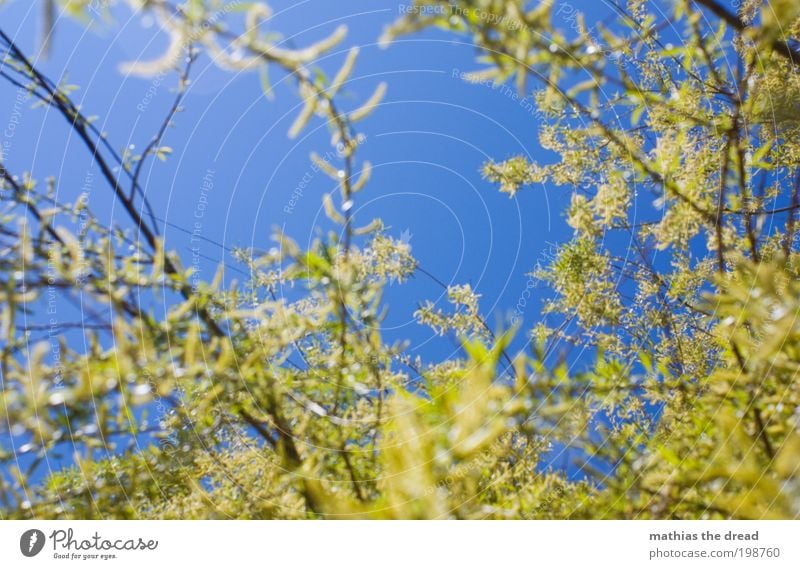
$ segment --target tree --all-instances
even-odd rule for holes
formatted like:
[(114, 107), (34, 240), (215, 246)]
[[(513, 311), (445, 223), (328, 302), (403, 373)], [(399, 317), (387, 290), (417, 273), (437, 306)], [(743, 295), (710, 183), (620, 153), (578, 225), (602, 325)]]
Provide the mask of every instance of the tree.
[[(427, 364), (381, 338), (382, 291), (388, 279), (403, 281), (419, 270), (407, 244), (391, 235), (378, 220), (356, 228), (351, 212), (360, 192), (368, 190), (370, 166), (360, 158), (357, 123), (379, 104), (385, 85), (352, 111), (337, 96), (357, 61), (354, 48), (331, 81), (308, 70), (313, 61), (344, 39), (343, 28), (316, 45), (295, 50), (280, 48), (260, 26), (270, 10), (259, 2), (246, 7), (244, 33), (233, 32), (231, 5), (210, 1), (180, 5), (151, 0), (137, 8), (157, 17), (173, 38), (162, 59), (130, 68), (142, 74), (160, 74), (179, 65), (184, 87), (197, 49), (209, 50), (222, 65), (238, 69), (282, 68), (293, 76), (304, 107), (289, 133), (294, 137), (313, 119), (327, 122), (339, 163), (315, 156), (319, 168), (339, 183), (339, 195), (325, 197), (325, 213), (338, 227), (304, 250), (284, 234), (268, 252), (237, 251), (251, 278), (241, 286), (217, 280), (197, 285), (176, 252), (166, 250), (140, 184), (141, 165), (152, 156), (167, 157), (161, 139), (182, 99), (183, 89), (152, 143), (138, 157), (120, 154), (70, 99), (68, 89), (45, 78), (5, 32), (3, 78), (61, 114), (97, 160), (103, 179), (130, 219), (127, 227), (103, 227), (84, 203), (61, 204), (28, 173), (14, 175), (3, 164), (2, 289), (2, 423), (25, 447), (4, 449), (1, 459), (11, 466), (22, 451), (42, 460), (56, 447), (75, 448), (75, 464), (39, 483), (27, 472), (8, 466), (0, 493), (7, 517), (272, 518), (344, 517), (456, 518), (795, 518), (799, 513), (797, 460), (800, 345), (796, 211), (800, 204), (800, 146), (798, 140), (800, 10), (791, 1), (747, 2), (735, 14), (713, 0), (674, 0), (667, 15), (641, 0), (615, 6), (616, 22), (590, 27), (569, 4), (500, 0), (415, 2), (383, 35), (386, 41), (433, 26), (470, 37), (480, 53), (473, 81), (515, 81), (518, 90), (537, 96), (540, 142), (560, 159), (543, 165), (520, 155), (483, 164), (483, 174), (511, 196), (545, 180), (572, 194), (566, 218), (575, 235), (537, 275), (553, 289), (545, 320), (531, 331), (531, 350), (509, 354), (511, 334), (490, 329), (468, 285), (448, 287), (451, 313), (424, 304), (416, 314), (420, 322), (462, 337), (464, 357)], [(30, 346), (26, 317), (55, 288), (82, 295), (99, 319), (86, 351), (62, 342), (55, 363), (44, 344)], [(554, 444), (569, 444), (590, 476), (577, 481), (563, 471), (541, 468), (541, 456)], [(593, 347), (597, 361), (579, 375), (546, 357), (563, 342)], [(140, 299), (152, 293), (175, 300), (164, 317), (142, 310)], [(296, 301), (277, 297), (277, 287), (292, 285), (303, 292)], [(125, 447), (149, 434), (155, 443), (135, 452)], [(121, 445), (110, 459), (96, 450)]]

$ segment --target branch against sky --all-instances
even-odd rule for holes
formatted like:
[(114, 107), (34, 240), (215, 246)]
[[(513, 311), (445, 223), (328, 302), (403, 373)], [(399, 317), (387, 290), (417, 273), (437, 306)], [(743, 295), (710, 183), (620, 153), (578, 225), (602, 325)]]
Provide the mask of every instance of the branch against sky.
[[(563, 219), (571, 234), (533, 274), (550, 295), (534, 326), (518, 321), (493, 327), (481, 309), (486, 297), (471, 283), (447, 283), (438, 276), (439, 264), (418, 261), (426, 246), (407, 229), (357, 217), (361, 205), (383, 190), (371, 177), (369, 115), (379, 117), (387, 86), (369, 74), (370, 90), (350, 90), (363, 45), (337, 51), (347, 40), (346, 27), (333, 22), (322, 39), (300, 47), (275, 35), (272, 10), (263, 3), (132, 1), (134, 16), (154, 19), (168, 40), (160, 57), (122, 62), (124, 73), (155, 77), (173, 73), (179, 83), (164, 117), (140, 154), (119, 150), (113, 133), (101, 132), (87, 110), (3, 29), (0, 78), (64, 120), (98, 170), (110, 204), (120, 205), (124, 215), (105, 225), (85, 201), (65, 199), (45, 173), (16, 171), (2, 158), (1, 307), (0, 501), (3, 518), (571, 518), (796, 518), (800, 341), (796, 213), (800, 183), (800, 81), (794, 60), (800, 13), (792, 2), (749, 3), (736, 15), (713, 1), (674, 0), (665, 14), (652, 2), (611, 3), (610, 13), (581, 15), (567, 3), (496, 0), (413, 2), (384, 33), (385, 43), (435, 27), (478, 52), (475, 71), (457, 77), (495, 88), (507, 81), (536, 104), (527, 128), (547, 154), (488, 157), (483, 164), (462, 164), (520, 203), (540, 185), (568, 195)], [(189, 88), (201, 54), (229, 72), (282, 73), (299, 99), (287, 139), (298, 139), (320, 125), (330, 146), (311, 154), (308, 162), (332, 184), (319, 201), (323, 215), (305, 246), (284, 230), (252, 248), (222, 248), (231, 258), (205, 283), (161, 230), (176, 225), (150, 203), (158, 173), (143, 176), (149, 158), (172, 159), (164, 138), (192, 101)], [(443, 301), (421, 299), (411, 319), (459, 345), (445, 358), (390, 335), (385, 324), (391, 290), (424, 278), (439, 287)], [(48, 320), (49, 307), (74, 302), (78, 322)], [(578, 372), (568, 359), (568, 346), (591, 351)], [(560, 445), (567, 464), (555, 467), (549, 457)], [(330, 79), (319, 65), (327, 57), (338, 63)], [(49, 464), (60, 452), (73, 455), (64, 467)], [(80, 18), (91, 5), (65, 3)], [(51, 51), (60, 39), (45, 20)], [(226, 272), (232, 264), (246, 278), (238, 283)]]

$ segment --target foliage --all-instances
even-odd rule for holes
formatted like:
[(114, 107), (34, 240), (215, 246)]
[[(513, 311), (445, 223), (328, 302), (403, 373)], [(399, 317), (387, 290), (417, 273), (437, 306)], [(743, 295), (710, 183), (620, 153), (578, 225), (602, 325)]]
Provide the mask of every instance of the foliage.
[[(288, 49), (263, 28), (271, 13), (264, 4), (191, 0), (181, 6), (150, 0), (130, 2), (136, 11), (156, 16), (172, 38), (162, 58), (125, 68), (147, 76), (176, 70), (182, 79), (172, 119), (199, 48), (227, 68), (259, 70), (276, 67), (293, 76), (303, 106), (289, 134), (296, 137), (312, 119), (327, 123), (338, 161), (314, 160), (339, 186), (323, 203), (335, 231), (322, 233), (307, 251), (279, 233), (271, 250), (236, 252), (250, 276), (245, 283), (197, 283), (176, 252), (164, 249), (138, 175), (148, 156), (170, 159), (159, 133), (142, 156), (120, 155), (69, 97), (69, 89), (49, 82), (4, 33), (4, 77), (62, 115), (96, 159), (104, 181), (130, 218), (128, 226), (104, 227), (84, 202), (58, 203), (50, 181), (38, 182), (31, 173), (13, 174), (0, 162), (3, 184), (0, 270), (2, 398), (0, 423), (14, 446), (0, 449), (3, 517), (128, 518), (794, 518), (800, 515), (800, 412), (800, 299), (796, 211), (800, 205), (800, 51), (800, 13), (793, 2), (746, 2), (736, 14), (713, 0), (673, 0), (668, 14), (644, 0), (621, 5), (619, 20), (591, 27), (568, 3), (485, 0), (417, 1), (384, 35), (385, 42), (432, 26), (469, 37), (480, 52), (473, 80), (514, 81), (521, 92), (535, 91), (540, 142), (558, 158), (544, 165), (522, 155), (488, 162), (482, 173), (511, 197), (545, 181), (571, 194), (566, 220), (575, 235), (537, 275), (553, 292), (528, 351), (509, 355), (511, 333), (493, 332), (480, 312), (479, 296), (467, 284), (447, 288), (450, 312), (425, 302), (415, 314), (421, 323), (462, 338), (463, 357), (424, 363), (380, 335), (387, 282), (402, 283), (420, 270), (407, 244), (389, 234), (378, 219), (358, 227), (352, 204), (369, 185), (370, 164), (360, 159), (357, 123), (375, 109), (386, 91), (384, 84), (354, 109), (338, 97), (358, 59), (352, 49), (331, 81), (313, 70), (314, 61), (345, 39), (344, 27), (309, 48)], [(87, 332), (84, 345), (32, 341), (31, 315), (43, 315), (57, 293), (81, 299)], [(580, 374), (547, 358), (555, 344), (594, 348), (597, 361)], [(547, 466), (545, 455), (560, 445), (586, 477)], [(65, 448), (73, 463), (38, 481), (35, 468)], [(148, 294), (173, 301), (165, 315), (142, 308)], [(79, 17), (87, 3), (65, 2)], [(286, 288), (298, 292), (291, 299), (275, 295)], [(234, 21), (244, 12), (244, 32)]]

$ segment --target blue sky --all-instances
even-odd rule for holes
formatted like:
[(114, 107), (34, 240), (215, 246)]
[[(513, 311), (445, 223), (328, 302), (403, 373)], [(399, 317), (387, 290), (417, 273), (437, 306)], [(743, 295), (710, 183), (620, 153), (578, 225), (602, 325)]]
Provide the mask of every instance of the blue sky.
[[(519, 153), (544, 162), (550, 159), (537, 143), (538, 124), (528, 100), (513, 89), (467, 84), (457, 75), (476, 68), (474, 48), (463, 39), (433, 31), (407, 38), (381, 50), (376, 43), (383, 27), (400, 16), (401, 4), (382, 2), (385, 7), (364, 11), (362, 2), (271, 2), (276, 15), (269, 26), (282, 34), (288, 46), (303, 46), (330, 33), (341, 22), (351, 29), (346, 41), (319, 63), (328, 73), (335, 72), (349, 47), (359, 45), (362, 51), (353, 77), (343, 93), (343, 107), (356, 108), (382, 80), (389, 84), (388, 94), (374, 114), (358, 126), (366, 137), (358, 156), (374, 163), (373, 181), (358, 198), (355, 212), (360, 223), (381, 216), (394, 236), (407, 235), (420, 265), (446, 283), (470, 283), (482, 296), (481, 307), (491, 324), (504, 322), (517, 309), (528, 326), (538, 321), (542, 289), (532, 288), (527, 272), (552, 256), (553, 245), (570, 237), (562, 216), (569, 194), (557, 189), (533, 188), (510, 199), (480, 177), (479, 168), (489, 158), (504, 159)], [(299, 110), (293, 82), (273, 69), (274, 101), (265, 99), (258, 74), (221, 71), (205, 57), (197, 62), (184, 106), (162, 143), (175, 149), (167, 162), (150, 161), (143, 174), (149, 198), (159, 213), (168, 246), (179, 250), (190, 265), (189, 236), (176, 227), (192, 230), (199, 220), (203, 238), (230, 246), (268, 248), (273, 227), (281, 227), (304, 245), (328, 224), (321, 210), (321, 195), (333, 190), (333, 182), (311, 168), (309, 152), (327, 153), (330, 139), (320, 120), (313, 122), (297, 141), (287, 139), (287, 130)], [(94, 115), (117, 149), (133, 144), (140, 151), (147, 144), (173, 101), (174, 76), (145, 79), (123, 76), (118, 66), (127, 61), (156, 57), (167, 41), (152, 23), (118, 8), (115, 23), (86, 26), (66, 18), (59, 20), (50, 60), (38, 62), (51, 78), (62, 78), (80, 88), (73, 95), (87, 115)], [(60, 199), (73, 202), (91, 176), (90, 204), (105, 220), (126, 221), (91, 165), (91, 157), (53, 112), (23, 107), (7, 158), (12, 171), (32, 170), (38, 180), (55, 175)], [(389, 287), (386, 333), (389, 338), (408, 338), (425, 359), (445, 357), (456, 348), (453, 338), (437, 338), (411, 321), (417, 303), (442, 297), (442, 288), (421, 275), (403, 286)], [(38, 3), (14, 2), (1, 9), (3, 26), (29, 54), (36, 53), (40, 14)], [(203, 275), (209, 279), (219, 263), (233, 264), (228, 252), (205, 240), (200, 250)], [(0, 108), (11, 109), (16, 93), (6, 85), (0, 91)], [(308, 183), (301, 198), (292, 204), (292, 194), (305, 176)]]
[[(360, 225), (380, 216), (393, 236), (407, 238), (421, 266), (447, 284), (469, 283), (482, 295), (481, 308), (491, 326), (500, 327), (516, 312), (524, 325), (515, 347), (525, 345), (525, 331), (540, 320), (541, 300), (548, 293), (527, 275), (535, 266), (551, 260), (556, 244), (567, 241), (572, 233), (562, 217), (570, 196), (565, 188), (527, 188), (512, 199), (481, 178), (479, 168), (489, 158), (501, 160), (519, 154), (544, 163), (554, 159), (537, 144), (539, 124), (529, 100), (510, 86), (499, 88), (465, 83), (459, 73), (476, 69), (476, 49), (463, 39), (434, 30), (401, 40), (382, 50), (376, 43), (383, 27), (400, 16), (402, 3), (378, 2), (379, 7), (364, 12), (364, 2), (311, 0), (305, 2), (274, 1), (271, 28), (283, 34), (287, 46), (304, 46), (329, 34), (338, 25), (345, 22), (351, 30), (345, 42), (318, 63), (329, 75), (337, 70), (351, 45), (362, 48), (356, 69), (341, 98), (344, 109), (356, 109), (382, 80), (388, 83), (388, 93), (379, 108), (358, 127), (365, 137), (357, 156), (373, 162), (373, 181), (356, 199), (355, 216)], [(193, 264), (188, 232), (198, 229), (203, 239), (199, 252), (201, 275), (209, 280), (220, 264), (227, 264), (227, 278), (242, 278), (226, 246), (268, 248), (273, 227), (280, 227), (306, 247), (322, 228), (331, 228), (320, 208), (323, 194), (334, 190), (334, 182), (313, 169), (308, 154), (329, 152), (329, 136), (320, 120), (313, 121), (298, 140), (289, 140), (286, 132), (300, 109), (293, 81), (272, 68), (274, 100), (265, 99), (258, 74), (221, 71), (203, 56), (194, 67), (192, 81), (180, 113), (162, 143), (175, 149), (166, 162), (151, 160), (143, 172), (144, 187), (158, 215), (168, 247), (180, 251), (186, 265)], [(132, 144), (140, 152), (157, 130), (174, 98), (175, 75), (146, 79), (122, 75), (119, 64), (158, 56), (167, 42), (154, 25), (119, 8), (114, 23), (90, 26), (60, 18), (50, 60), (36, 62), (48, 76), (80, 87), (72, 95), (119, 151)], [(39, 181), (55, 176), (59, 200), (71, 202), (88, 189), (90, 204), (103, 222), (129, 224), (84, 148), (57, 113), (16, 103), (17, 92), (5, 83), (0, 85), (0, 125), (14, 124), (13, 131), (2, 131), (7, 166), (13, 172), (32, 171)], [(420, 274), (406, 284), (389, 286), (386, 297), (389, 309), (383, 332), (388, 341), (409, 339), (411, 354), (433, 362), (460, 352), (455, 337), (441, 338), (413, 322), (413, 312), (423, 300), (442, 300), (444, 290), (430, 279)], [(15, 1), (0, 8), (0, 25), (30, 55), (38, 49), (40, 3)], [(66, 321), (75, 315), (66, 307), (58, 315)], [(305, 182), (301, 198), (292, 198), (301, 182)]]

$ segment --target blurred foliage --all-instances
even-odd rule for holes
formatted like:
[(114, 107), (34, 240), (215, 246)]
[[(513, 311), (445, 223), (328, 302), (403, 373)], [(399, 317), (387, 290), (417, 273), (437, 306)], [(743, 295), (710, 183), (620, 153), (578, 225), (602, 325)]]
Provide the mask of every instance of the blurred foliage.
[[(172, 40), (160, 59), (126, 65), (125, 71), (149, 76), (175, 72), (181, 79), (169, 125), (200, 49), (225, 68), (282, 71), (293, 77), (303, 106), (289, 133), (296, 137), (313, 119), (326, 122), (334, 151), (311, 159), (339, 185), (322, 203), (334, 230), (322, 232), (307, 250), (280, 233), (271, 249), (235, 251), (247, 280), (202, 282), (162, 243), (138, 179), (147, 158), (170, 159), (159, 133), (142, 154), (119, 153), (69, 98), (70, 87), (53, 85), (4, 34), (4, 77), (65, 118), (98, 162), (100, 174), (131, 223), (105, 228), (82, 198), (63, 204), (55, 197), (53, 180), (9, 171), (2, 161), (0, 264), (1, 401), (0, 496), (3, 517), (18, 518), (795, 518), (800, 516), (800, 384), (800, 292), (795, 213), (800, 205), (800, 55), (796, 47), (800, 16), (795, 2), (745, 2), (736, 14), (714, 0), (672, 0), (669, 14), (642, 0), (619, 5), (615, 21), (589, 22), (566, 2), (506, 0), (415, 1), (384, 34), (384, 42), (433, 26), (468, 36), (480, 52), (474, 81), (510, 81), (536, 99), (539, 142), (558, 159), (544, 165), (525, 156), (501, 157), (482, 166), (485, 177), (511, 196), (546, 182), (571, 194), (565, 220), (575, 233), (535, 275), (553, 291), (542, 321), (530, 332), (530, 349), (509, 355), (512, 332), (493, 331), (480, 312), (480, 296), (468, 285), (445, 286), (449, 309), (424, 301), (415, 315), (420, 323), (462, 339), (463, 355), (436, 363), (410, 357), (406, 343), (388, 343), (381, 335), (384, 286), (403, 282), (420, 270), (406, 241), (388, 233), (379, 219), (357, 225), (353, 203), (369, 184), (370, 165), (357, 156), (363, 136), (354, 125), (377, 107), (387, 88), (382, 84), (355, 109), (338, 98), (358, 60), (352, 48), (331, 80), (313, 65), (345, 39), (344, 27), (308, 48), (288, 49), (269, 27), (270, 8), (259, 2), (136, 0), (132, 9), (156, 18)], [(78, 301), (80, 341), (71, 341), (47, 315), (67, 301)], [(550, 355), (564, 344), (596, 350), (596, 362), (580, 373)], [(79, 19), (114, 12), (112, 2), (59, 2)], [(167, 302), (164, 311), (148, 308), (148, 297)]]

